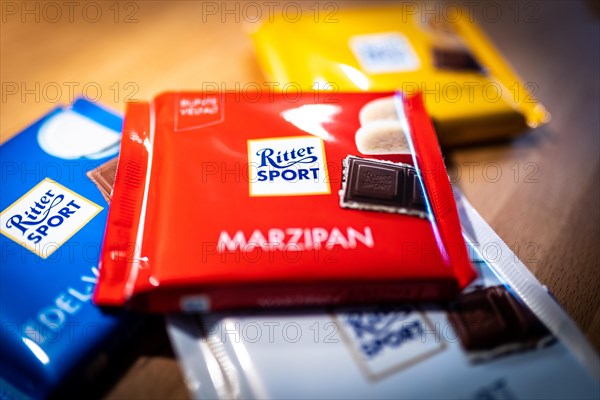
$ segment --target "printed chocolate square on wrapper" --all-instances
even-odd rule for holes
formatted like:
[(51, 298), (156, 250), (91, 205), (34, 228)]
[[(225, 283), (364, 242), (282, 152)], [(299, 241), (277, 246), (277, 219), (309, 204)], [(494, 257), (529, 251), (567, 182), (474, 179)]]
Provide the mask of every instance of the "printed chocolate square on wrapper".
[(344, 161), (344, 166), (342, 182), (342, 188), (340, 192), (340, 205), (344, 208), (389, 212), (416, 216), (427, 219), (428, 215), (421, 184), (414, 167), (406, 164), (348, 156)]
[(448, 49), (436, 47), (432, 51), (433, 60), (435, 68), (459, 71), (481, 72), (483, 69), (481, 66), (469, 51), (465, 49)]
[(477, 289), (463, 294), (450, 305), (449, 319), (457, 333), (462, 345), (474, 361), (480, 361), (497, 357), (506, 354), (536, 348), (552, 342), (553, 338), (548, 330), (530, 310), (510, 293), (505, 286), (500, 285), (491, 287)]
[(115, 157), (102, 164), (86, 173), (86, 175), (97, 187), (108, 204), (110, 204), (118, 161), (118, 157)]

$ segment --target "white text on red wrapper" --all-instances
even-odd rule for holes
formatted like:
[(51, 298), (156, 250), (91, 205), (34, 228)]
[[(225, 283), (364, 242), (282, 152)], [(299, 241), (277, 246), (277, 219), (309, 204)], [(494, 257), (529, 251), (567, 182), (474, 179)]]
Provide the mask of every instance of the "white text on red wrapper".
[(217, 248), (218, 252), (237, 251), (250, 252), (257, 248), (269, 251), (284, 250), (311, 250), (323, 248), (330, 249), (336, 246), (346, 249), (353, 249), (360, 245), (370, 248), (374, 247), (373, 235), (370, 227), (366, 226), (360, 230), (350, 227), (343, 229), (335, 227), (329, 230), (321, 227), (307, 228), (272, 228), (265, 232), (256, 229), (248, 236), (241, 230), (236, 231), (232, 236), (226, 231), (220, 232)]

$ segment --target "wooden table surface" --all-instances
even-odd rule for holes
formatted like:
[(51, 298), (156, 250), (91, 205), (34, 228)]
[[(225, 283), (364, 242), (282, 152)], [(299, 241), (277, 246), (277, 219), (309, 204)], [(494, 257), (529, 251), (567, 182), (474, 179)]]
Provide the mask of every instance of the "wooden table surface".
[[(534, 82), (539, 89), (537, 97), (553, 115), (550, 123), (513, 141), (458, 149), (446, 152), (451, 177), (489, 223), (571, 315), (596, 349), (600, 349), (600, 175), (600, 144), (599, 11), (591, 2), (553, 1), (493, 3), (502, 15), (474, 13), (483, 28), (525, 81)], [(244, 30), (244, 14), (206, 15), (206, 4), (199, 1), (163, 2), (78, 2), (72, 7), (60, 1), (49, 7), (43, 1), (29, 3), (2, 1), (0, 76), (2, 85), (0, 121), (1, 140), (6, 140), (59, 103), (67, 103), (81, 93), (123, 113), (126, 99), (150, 99), (154, 94), (169, 89), (201, 89), (209, 81), (231, 89), (249, 82), (264, 82), (249, 39)], [(154, 333), (154, 338), (103, 392), (102, 396), (110, 398), (186, 398), (187, 394), (175, 359), (163, 332)], [(358, 2), (334, 3), (343, 7)], [(280, 8), (287, 2), (276, 2)]]

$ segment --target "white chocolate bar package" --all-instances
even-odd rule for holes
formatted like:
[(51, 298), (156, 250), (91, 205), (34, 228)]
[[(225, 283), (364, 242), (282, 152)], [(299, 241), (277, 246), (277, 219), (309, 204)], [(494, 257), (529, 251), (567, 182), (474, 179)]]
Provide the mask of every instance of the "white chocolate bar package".
[(241, 314), (168, 315), (168, 330), (191, 396), (197, 399), (257, 398), (266, 399), (366, 398), (417, 399), (597, 399), (600, 392), (598, 357), (576, 326), (533, 276), (469, 204), (458, 192), (457, 197), (463, 232), (480, 276), (452, 302), (443, 306), (402, 303), (378, 307), (325, 309), (320, 311)]

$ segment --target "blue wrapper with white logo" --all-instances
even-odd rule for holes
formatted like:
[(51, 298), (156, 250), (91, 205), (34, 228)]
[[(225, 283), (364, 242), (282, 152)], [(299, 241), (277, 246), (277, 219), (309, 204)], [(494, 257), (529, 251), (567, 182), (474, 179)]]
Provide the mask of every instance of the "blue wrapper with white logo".
[(57, 108), (0, 146), (1, 179), (0, 214), (0, 241), (2, 261), (0, 265), (0, 398), (45, 398), (71, 376), (90, 374), (106, 357), (105, 350), (113, 346), (117, 332), (126, 332), (136, 322), (134, 317), (122, 314), (108, 315), (90, 302), (98, 274), (97, 264), (108, 211), (107, 201), (97, 186), (86, 174), (116, 156), (119, 147), (122, 118), (84, 99), (78, 99), (71, 106)]
[(168, 328), (188, 389), (194, 398), (250, 398), (293, 399), (298, 398), (389, 399), (547, 399), (584, 398), (597, 399), (600, 393), (598, 356), (569, 317), (464, 198), (458, 192), (457, 200), (464, 236), (469, 246), (470, 255), (481, 276), (453, 302), (445, 305), (401, 304), (391, 307), (351, 308), (304, 312), (210, 315), (194, 316), (173, 314), (168, 317)]

